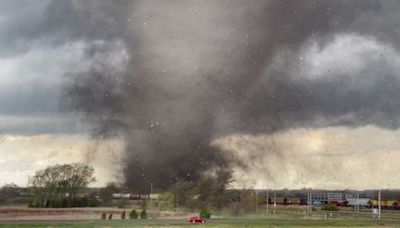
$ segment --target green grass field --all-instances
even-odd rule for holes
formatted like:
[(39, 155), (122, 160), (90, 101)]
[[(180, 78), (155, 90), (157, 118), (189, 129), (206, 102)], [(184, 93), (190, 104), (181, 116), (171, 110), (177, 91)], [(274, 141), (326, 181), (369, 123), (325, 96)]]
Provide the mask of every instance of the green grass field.
[[(96, 228), (105, 227), (109, 228), (118, 227), (138, 227), (149, 228), (153, 227), (176, 228), (188, 227), (229, 228), (249, 228), (253, 227), (257, 228), (278, 227), (396, 227), (400, 228), (400, 211), (388, 210), (383, 211), (381, 219), (372, 218), (371, 209), (364, 208), (361, 213), (354, 213), (352, 208), (342, 208), (341, 211), (333, 212), (326, 212), (318, 210), (313, 210), (312, 215), (308, 217), (304, 207), (278, 207), (275, 213), (271, 212), (267, 214), (262, 209), (256, 213), (242, 213), (234, 215), (225, 211), (221, 211), (213, 213), (214, 218), (209, 220), (204, 224), (190, 224), (184, 217), (188, 217), (194, 213), (182, 210), (178, 213), (179, 219), (170, 212), (170, 218), (157, 217), (159, 219), (138, 220), (100, 220), (99, 212), (94, 220), (66, 220), (62, 221), (58, 220), (34, 221), (19, 221), (15, 220), (11, 221), (0, 221), (0, 227), (53, 227)], [(119, 215), (115, 214), (115, 218), (119, 218)]]
[(41, 221), (31, 222), (27, 221), (21, 222), (11, 222), (7, 224), (0, 224), (0, 227), (71, 227), (75, 228), (86, 227), (90, 228), (105, 227), (153, 227), (176, 228), (187, 227), (230, 228), (246, 227), (249, 228), (253, 227), (257, 228), (268, 227), (400, 227), (400, 219), (387, 219), (378, 221), (373, 219), (332, 219), (328, 220), (314, 219), (306, 219), (281, 218), (277, 219), (235, 219), (213, 220), (208, 221), (206, 224), (191, 224), (184, 220), (178, 220), (174, 219), (166, 220), (117, 220), (111, 221), (107, 220), (103, 221), (99, 220), (93, 221)]

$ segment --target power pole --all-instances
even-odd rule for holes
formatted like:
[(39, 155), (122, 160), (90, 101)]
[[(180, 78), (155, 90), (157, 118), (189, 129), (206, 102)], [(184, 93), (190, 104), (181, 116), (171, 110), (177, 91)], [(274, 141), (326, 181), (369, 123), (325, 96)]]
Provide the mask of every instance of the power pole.
[(355, 213), (359, 213), (359, 193), (354, 193), (354, 194), (356, 198), (355, 197), (354, 207), (354, 211)]
[(152, 199), (153, 189), (153, 185), (151, 182), (150, 187), (150, 196), (149, 194), (150, 201), (151, 206), (152, 204)]
[(357, 208), (357, 213), (360, 213), (360, 209), (359, 198), (359, 193), (357, 193), (357, 204), (356, 202)]
[(269, 192), (267, 189), (267, 196), (266, 207), (266, 211), (268, 215), (269, 209)]
[(312, 210), (312, 206), (313, 202), (312, 201), (312, 196), (310, 191), (309, 195), (310, 193), (310, 199), (309, 212), (310, 217), (311, 216)]
[(275, 215), (276, 211), (276, 192), (274, 192), (274, 208), (273, 212)]
[(175, 201), (176, 209), (178, 209), (179, 205), (178, 204), (179, 198), (178, 200), (179, 195), (178, 197), (179, 193), (179, 182), (180, 181), (176, 182), (176, 197)]
[(381, 191), (379, 188), (378, 197), (378, 220), (380, 220), (381, 216)]
[(308, 191), (307, 196), (307, 213), (309, 217), (310, 215), (310, 207), (311, 203), (310, 194)]
[(258, 194), (256, 190), (255, 191), (255, 211), (257, 214), (258, 210), (258, 203), (257, 205), (258, 198)]

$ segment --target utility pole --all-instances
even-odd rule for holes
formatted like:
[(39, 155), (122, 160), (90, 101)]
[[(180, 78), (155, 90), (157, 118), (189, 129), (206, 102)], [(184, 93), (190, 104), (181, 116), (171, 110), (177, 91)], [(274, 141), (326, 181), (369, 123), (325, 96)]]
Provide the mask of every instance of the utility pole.
[(312, 203), (313, 205), (311, 192), (309, 193), (310, 197), (309, 195), (310, 200), (309, 209), (309, 216), (311, 216), (312, 208)]
[(274, 208), (273, 212), (275, 215), (276, 211), (276, 192), (274, 192)]
[(255, 211), (257, 214), (258, 210), (258, 203), (257, 205), (258, 198), (258, 194), (256, 190), (255, 191)]
[(153, 189), (153, 185), (151, 182), (150, 187), (150, 196), (149, 194), (150, 201), (151, 206), (152, 204), (152, 199)]
[(356, 202), (357, 208), (357, 213), (360, 213), (360, 209), (359, 198), (359, 193), (357, 193), (357, 204)]
[(176, 181), (176, 194), (175, 201), (176, 209), (178, 209), (179, 205), (178, 200), (179, 202), (178, 196), (179, 198), (178, 194), (179, 196), (179, 179), (177, 183)]
[(266, 207), (266, 211), (268, 215), (269, 209), (269, 192), (267, 189), (267, 194)]
[(359, 212), (359, 193), (354, 193), (354, 194), (356, 198), (354, 204), (354, 212), (357, 213)]
[(378, 197), (378, 220), (382, 219), (381, 218), (381, 191), (379, 188)]
[(310, 194), (308, 191), (307, 196), (307, 213), (310, 217), (310, 205), (311, 203), (310, 200), (311, 202), (310, 198)]

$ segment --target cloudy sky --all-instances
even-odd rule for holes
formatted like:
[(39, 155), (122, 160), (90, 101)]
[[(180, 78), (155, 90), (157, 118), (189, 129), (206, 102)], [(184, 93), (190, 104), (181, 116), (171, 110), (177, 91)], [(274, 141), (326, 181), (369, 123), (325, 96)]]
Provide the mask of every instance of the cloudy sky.
[(400, 174), (397, 162), (400, 158), (400, 38), (400, 3), (396, 1), (359, 1), (325, 0), (317, 1), (209, 0), (128, 1), (62, 0), (24, 1), (0, 0), (0, 185), (12, 182), (23, 186), (36, 170), (56, 163), (85, 162), (94, 166), (99, 185), (112, 181), (124, 181), (133, 188), (146, 189), (149, 182), (164, 189), (177, 180), (194, 180), (217, 167), (233, 171), (234, 187), (279, 188), (400, 188)]

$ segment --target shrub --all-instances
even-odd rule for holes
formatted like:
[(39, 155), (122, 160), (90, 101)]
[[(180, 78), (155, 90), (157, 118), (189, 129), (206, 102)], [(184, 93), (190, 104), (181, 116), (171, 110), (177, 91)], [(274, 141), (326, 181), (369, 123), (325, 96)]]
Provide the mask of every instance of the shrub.
[[(72, 207), (94, 207), (98, 206), (99, 202), (95, 199), (91, 199), (86, 197), (80, 197), (82, 198), (77, 198), (72, 201)], [(67, 201), (63, 202), (62, 203), (62, 207), (67, 207), (68, 203)]]
[(109, 217), (107, 218), (110, 220), (112, 220), (113, 213), (110, 213)]
[(323, 206), (322, 204), (321, 210), (328, 211), (338, 211), (339, 209), (336, 205), (328, 204), (324, 204)]
[(147, 214), (146, 209), (143, 209), (140, 214), (140, 218), (143, 219), (147, 219)]
[(103, 212), (101, 218), (103, 220), (107, 219), (106, 218), (106, 214), (107, 213)]
[(138, 218), (138, 214), (135, 209), (132, 209), (132, 210), (129, 215), (129, 218), (132, 219), (137, 219)]
[(203, 218), (207, 218), (207, 219), (211, 217), (211, 214), (208, 208), (203, 208), (200, 212), (200, 217)]
[(39, 207), (37, 203), (33, 200), (29, 202), (28, 207), (33, 208)]
[(121, 214), (121, 219), (125, 219), (126, 217), (126, 212), (124, 210)]

